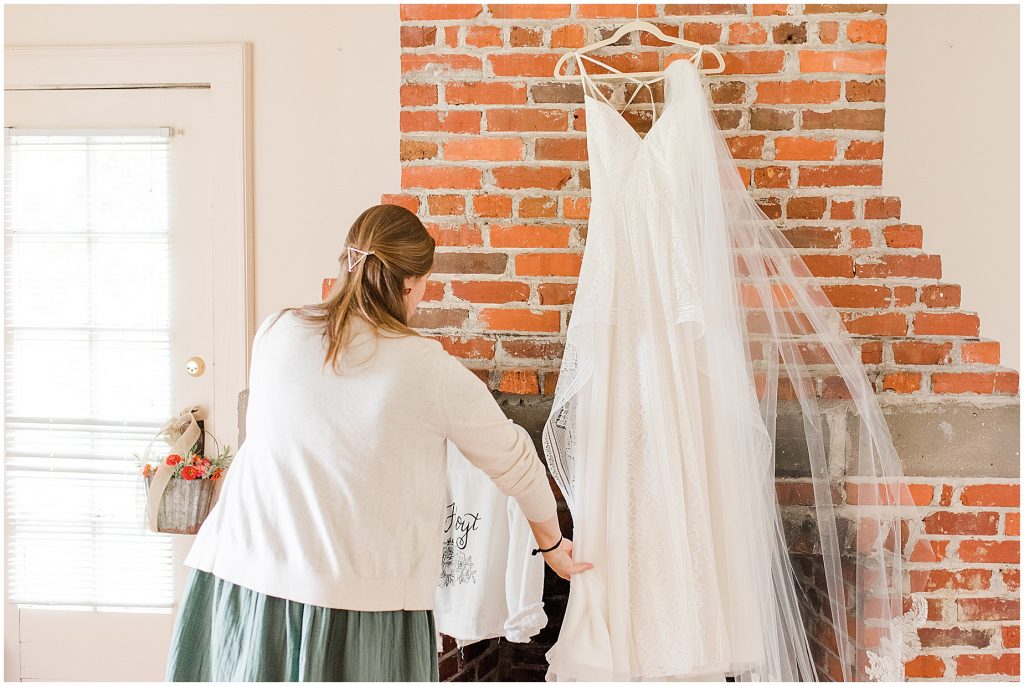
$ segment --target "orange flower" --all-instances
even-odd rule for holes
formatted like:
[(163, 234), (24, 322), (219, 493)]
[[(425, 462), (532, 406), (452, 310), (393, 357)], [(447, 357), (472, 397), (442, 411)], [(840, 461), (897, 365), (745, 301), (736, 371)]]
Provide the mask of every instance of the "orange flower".
[(218, 468), (213, 471), (213, 472), (210, 477), (210, 479), (215, 480), (220, 479), (222, 475), (223, 470), (222, 468)]
[(150, 466), (147, 462), (143, 467), (142, 472), (143, 477), (148, 477), (150, 473)]
[(183, 468), (181, 472), (181, 477), (186, 480), (194, 480), (200, 476), (199, 472), (194, 466), (188, 465)]
[(166, 460), (166, 464), (170, 466), (175, 466), (181, 462), (182, 462), (182, 456), (175, 454), (170, 454)]

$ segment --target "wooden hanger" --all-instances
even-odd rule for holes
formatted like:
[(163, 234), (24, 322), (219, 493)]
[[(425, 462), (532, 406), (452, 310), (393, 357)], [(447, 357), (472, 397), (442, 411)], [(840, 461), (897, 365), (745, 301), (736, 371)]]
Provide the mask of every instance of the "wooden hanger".
[[(718, 61), (718, 66), (711, 69), (701, 69), (702, 73), (711, 74), (723, 73), (725, 67), (724, 60), (721, 54), (715, 47), (684, 39), (667, 35), (655, 25), (647, 21), (635, 20), (622, 25), (611, 37), (565, 54), (557, 62), (554, 69), (554, 78), (558, 80), (566, 80), (578, 78), (576, 76), (559, 74), (565, 63), (575, 54), (585, 54), (616, 43), (625, 35), (634, 31), (644, 31), (667, 43), (688, 47), (701, 52), (705, 51), (715, 56)], [(619, 79), (625, 76), (633, 79), (648, 78), (659, 78), (665, 76), (662, 71), (656, 72), (639, 72), (627, 73), (591, 74), (590, 78), (594, 80), (606, 80)]]

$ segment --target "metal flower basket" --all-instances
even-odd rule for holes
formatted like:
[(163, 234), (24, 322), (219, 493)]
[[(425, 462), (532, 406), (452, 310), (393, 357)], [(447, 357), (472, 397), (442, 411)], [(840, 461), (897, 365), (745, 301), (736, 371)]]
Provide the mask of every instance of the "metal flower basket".
[[(171, 420), (154, 436), (141, 459), (141, 473), (146, 489), (145, 526), (153, 532), (191, 535), (196, 534), (216, 503), (223, 478), (231, 459), (230, 450), (222, 450), (212, 433), (205, 431), (201, 408), (192, 406)], [(213, 447), (213, 457), (207, 457), (206, 449)]]

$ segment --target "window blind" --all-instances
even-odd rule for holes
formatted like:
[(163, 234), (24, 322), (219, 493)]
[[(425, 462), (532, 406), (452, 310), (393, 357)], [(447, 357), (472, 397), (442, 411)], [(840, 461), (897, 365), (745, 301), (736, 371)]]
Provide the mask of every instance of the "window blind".
[(4, 427), (9, 600), (16, 603), (105, 609), (122, 608), (168, 609), (173, 601), (173, 562), (170, 536), (147, 533), (141, 525), (145, 493), (134, 459), (172, 412), (170, 307), (169, 132), (165, 130), (105, 131), (41, 131), (8, 129), (5, 136)]

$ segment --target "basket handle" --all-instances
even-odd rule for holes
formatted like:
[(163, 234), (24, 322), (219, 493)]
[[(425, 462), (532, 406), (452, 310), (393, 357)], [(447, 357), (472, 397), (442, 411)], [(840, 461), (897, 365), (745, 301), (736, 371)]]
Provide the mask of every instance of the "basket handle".
[[(197, 422), (197, 415), (202, 414), (202, 408), (197, 405), (185, 409), (181, 414), (167, 422), (158, 435), (168, 436), (178, 434), (178, 438), (171, 444), (171, 454), (187, 455), (201, 435), (201, 430)], [(166, 459), (162, 459), (150, 484), (147, 505), (147, 526), (150, 531), (158, 532), (158, 519), (161, 501), (165, 490), (176, 468), (167, 464)]]

